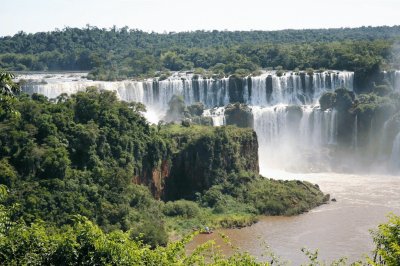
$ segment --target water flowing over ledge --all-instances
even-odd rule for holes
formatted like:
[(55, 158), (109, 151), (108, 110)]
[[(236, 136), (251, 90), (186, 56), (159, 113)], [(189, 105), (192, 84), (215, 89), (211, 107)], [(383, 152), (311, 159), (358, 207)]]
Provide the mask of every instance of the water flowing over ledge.
[(152, 79), (137, 81), (129, 80), (114, 82), (92, 81), (82, 78), (83, 74), (78, 73), (47, 75), (42, 74), (19, 76), (18, 78), (28, 81), (22, 88), (27, 94), (40, 93), (51, 99), (56, 97), (63, 93), (71, 94), (81, 91), (90, 86), (96, 86), (101, 89), (115, 91), (120, 99), (126, 101), (143, 102), (147, 107), (162, 111), (167, 109), (169, 101), (173, 95), (182, 95), (187, 105), (199, 102), (210, 108), (223, 106), (233, 102), (241, 102), (251, 105), (258, 105), (265, 106), (277, 104), (313, 104), (323, 92), (343, 87), (353, 90), (353, 72), (339, 71), (328, 71), (310, 74), (303, 72), (288, 72), (281, 74), (271, 70), (259, 76), (240, 78), (233, 76), (219, 79), (203, 78), (196, 75), (183, 73), (175, 73), (166, 80)]
[(383, 77), (388, 81), (395, 91), (400, 91), (400, 70), (393, 70), (395, 71), (391, 71), (387, 72), (388, 71), (383, 72)]

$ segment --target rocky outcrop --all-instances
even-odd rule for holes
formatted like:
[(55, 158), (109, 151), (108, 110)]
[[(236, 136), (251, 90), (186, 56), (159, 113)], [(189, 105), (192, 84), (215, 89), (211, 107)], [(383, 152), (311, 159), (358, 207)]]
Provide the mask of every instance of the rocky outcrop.
[(163, 197), (164, 187), (164, 182), (165, 178), (169, 176), (170, 172), (170, 164), (168, 160), (162, 160), (157, 166), (151, 167), (147, 165), (144, 167), (142, 173), (138, 175), (133, 178), (133, 183), (148, 186), (152, 194), (156, 199), (160, 199)]
[(167, 201), (182, 198), (191, 199), (195, 198), (195, 192), (201, 192), (209, 188), (216, 183), (221, 182), (232, 172), (237, 173), (241, 171), (259, 172), (258, 153), (258, 144), (255, 132), (249, 129), (241, 129), (228, 127), (214, 128), (212, 134), (207, 134), (196, 139), (190, 141), (181, 148), (173, 157), (170, 173), (165, 182), (164, 197)]
[(242, 128), (253, 128), (254, 124), (254, 118), (250, 108), (246, 105), (244, 104), (236, 103), (234, 104), (229, 104), (225, 109), (225, 120), (227, 125), (235, 125)]
[(168, 157), (154, 167), (148, 166), (144, 166), (141, 174), (134, 178), (134, 183), (146, 185), (150, 188), (154, 196), (159, 199), (172, 200), (184, 198), (189, 199), (194, 199), (197, 192), (201, 192), (209, 188), (215, 184), (223, 181), (232, 173), (238, 173), (242, 171), (246, 171), (255, 173), (259, 173), (258, 150), (258, 143), (256, 134), (253, 130), (248, 128), (226, 127), (213, 127), (199, 126), (181, 127), (180, 130), (171, 132), (166, 125), (165, 133), (172, 140), (171, 150)]
[(229, 102), (235, 102), (244, 103), (244, 84), (247, 83), (247, 80), (243, 78), (233, 75), (229, 77)]

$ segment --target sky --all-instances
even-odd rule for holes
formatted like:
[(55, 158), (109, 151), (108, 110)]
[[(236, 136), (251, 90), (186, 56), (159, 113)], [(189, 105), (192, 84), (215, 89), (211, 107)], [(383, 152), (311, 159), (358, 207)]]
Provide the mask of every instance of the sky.
[(101, 28), (120, 27), (127, 26), (131, 28), (159, 32), (205, 30), (270, 30), (316, 28), (332, 28), (389, 25), (400, 25), (400, 0), (333, 0), (329, 1), (321, 0), (272, 0), (246, 0), (242, 1), (232, 0), (203, 0), (199, 1), (189, 0), (0, 0), (2, 8), (0, 19), (0, 36), (12, 35), (20, 31), (30, 33), (60, 29), (67, 27), (85, 27), (87, 24)]

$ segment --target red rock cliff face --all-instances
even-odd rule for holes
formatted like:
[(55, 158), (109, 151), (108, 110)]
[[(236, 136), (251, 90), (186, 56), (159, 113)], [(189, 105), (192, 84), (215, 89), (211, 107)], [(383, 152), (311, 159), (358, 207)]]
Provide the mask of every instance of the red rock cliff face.
[(142, 174), (134, 177), (133, 181), (136, 185), (137, 184), (145, 185), (149, 187), (153, 195), (156, 199), (161, 199), (163, 196), (165, 179), (169, 176), (170, 172), (170, 165), (167, 160), (163, 160), (160, 164), (161, 165), (151, 168), (144, 168)]
[(195, 193), (200, 192), (223, 180), (229, 173), (237, 173), (241, 171), (259, 172), (258, 149), (258, 143), (256, 133), (251, 129), (241, 129), (233, 127), (223, 127), (215, 129), (213, 134), (208, 134), (192, 140), (189, 135), (186, 139), (182, 139), (182, 135), (177, 143), (182, 143), (177, 151), (168, 158), (160, 162), (158, 166), (152, 168), (144, 167), (142, 174), (134, 179), (135, 183), (141, 184), (149, 186), (154, 196), (159, 199), (172, 200), (183, 198), (195, 198)]
[(240, 154), (243, 161), (244, 166), (243, 166), (246, 171), (259, 173), (259, 168), (258, 147), (258, 142), (256, 133), (253, 130), (252, 134), (252, 138), (247, 138), (241, 139), (240, 144), (241, 142), (240, 149)]

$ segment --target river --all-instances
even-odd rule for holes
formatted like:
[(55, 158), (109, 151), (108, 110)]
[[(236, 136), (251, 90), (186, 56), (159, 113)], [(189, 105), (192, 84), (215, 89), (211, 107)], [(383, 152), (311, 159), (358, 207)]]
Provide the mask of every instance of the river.
[[(305, 247), (313, 251), (318, 248), (320, 259), (328, 262), (341, 257), (347, 257), (349, 263), (363, 258), (373, 250), (373, 244), (370, 229), (376, 229), (379, 224), (386, 221), (388, 213), (400, 214), (400, 176), (341, 174), (329, 173), (307, 174), (293, 174), (276, 171), (264, 174), (265, 176), (283, 179), (299, 179), (319, 184), (320, 189), (338, 201), (321, 206), (301, 215), (289, 217), (264, 217), (257, 223), (252, 226), (241, 229), (226, 229), (218, 231), (228, 236), (232, 244), (242, 251), (246, 251), (262, 260), (266, 249), (263, 243), (267, 243), (272, 252), (293, 265), (298, 265), (307, 261), (306, 256), (301, 252), (301, 248)], [(223, 244), (218, 233), (210, 235), (198, 235), (189, 246), (189, 249), (210, 239), (216, 239), (217, 243), (221, 245), (222, 252), (229, 255), (231, 251), (228, 246)]]

